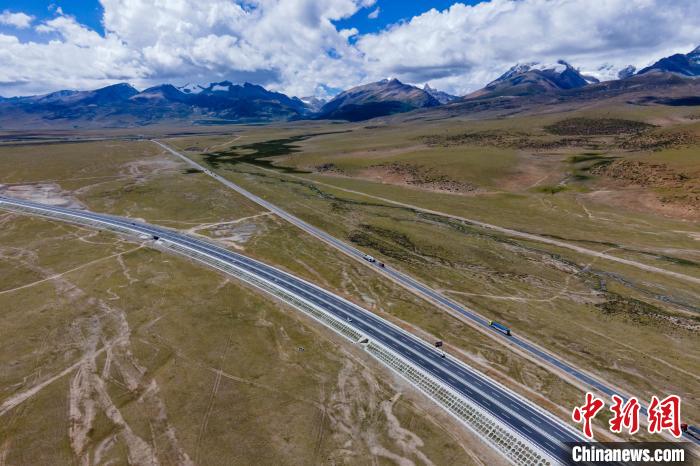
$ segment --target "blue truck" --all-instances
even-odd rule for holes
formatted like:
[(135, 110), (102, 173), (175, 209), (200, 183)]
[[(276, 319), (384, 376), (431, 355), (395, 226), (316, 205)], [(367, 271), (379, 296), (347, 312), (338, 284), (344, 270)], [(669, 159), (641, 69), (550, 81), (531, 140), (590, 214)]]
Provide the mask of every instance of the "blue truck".
[(508, 336), (512, 335), (511, 334), (511, 330), (507, 327), (495, 321), (491, 320), (490, 322), (489, 320), (489, 326)]

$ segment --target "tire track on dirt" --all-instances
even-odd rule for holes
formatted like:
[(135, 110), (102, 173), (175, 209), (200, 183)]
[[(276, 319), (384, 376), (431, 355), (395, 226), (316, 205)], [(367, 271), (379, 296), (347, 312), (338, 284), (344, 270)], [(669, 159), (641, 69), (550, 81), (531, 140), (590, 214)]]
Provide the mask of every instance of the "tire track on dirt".
[(220, 386), (223, 370), (223, 363), (228, 353), (231, 346), (233, 333), (230, 333), (226, 345), (222, 354), (220, 366), (215, 373), (215, 380), (211, 390), (205, 414), (199, 429), (198, 435), (195, 448), (194, 461), (195, 464), (200, 464), (199, 457), (201, 448), (201, 444), (205, 434), (213, 408), (214, 402)]

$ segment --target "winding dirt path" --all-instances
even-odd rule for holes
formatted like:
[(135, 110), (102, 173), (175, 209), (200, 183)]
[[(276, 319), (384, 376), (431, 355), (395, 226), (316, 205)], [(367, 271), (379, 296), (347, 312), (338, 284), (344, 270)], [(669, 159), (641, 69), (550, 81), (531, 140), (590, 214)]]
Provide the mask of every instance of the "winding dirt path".
[[(344, 188), (331, 184), (290, 174), (284, 176), (295, 178), (306, 182), (325, 186), (334, 189), (370, 198), (398, 206), (421, 212), (453, 219), (463, 221), (487, 229), (495, 231), (514, 237), (525, 239), (568, 249), (586, 255), (634, 267), (648, 272), (661, 274), (688, 282), (700, 285), (700, 278), (665, 269), (628, 259), (622, 258), (603, 252), (596, 251), (563, 241), (535, 234), (520, 231), (495, 225), (469, 218), (430, 209), (423, 208), (415, 205), (401, 202), (355, 190)], [(272, 172), (279, 175), (277, 171), (260, 167), (255, 167)]]

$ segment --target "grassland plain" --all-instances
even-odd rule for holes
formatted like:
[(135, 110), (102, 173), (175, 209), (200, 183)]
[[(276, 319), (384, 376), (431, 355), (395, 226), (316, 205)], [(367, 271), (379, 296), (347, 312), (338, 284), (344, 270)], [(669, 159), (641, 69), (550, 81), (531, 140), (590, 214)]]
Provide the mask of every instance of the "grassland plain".
[(501, 461), (460, 429), (445, 415), (428, 410), (399, 380), (380, 376), (377, 367), (359, 352), (300, 314), (216, 273), (181, 259), (108, 234), (47, 220), (3, 213), (0, 246), (2, 264), (0, 366), (0, 454), (3, 464), (147, 463), (246, 464), (391, 464), (409, 461), (418, 464), (497, 464)]
[[(510, 238), (465, 223), (427, 215), (346, 191), (351, 190), (565, 240), (586, 247), (696, 277), (700, 276), (697, 221), (664, 210), (643, 212), (628, 204), (609, 204), (594, 197), (601, 189), (625, 191), (629, 186), (616, 187), (594, 175), (571, 180), (572, 166), (593, 155), (661, 162), (695, 180), (699, 166), (694, 156), (694, 138), (668, 143), (664, 133), (697, 135), (697, 123), (682, 116), (688, 109), (653, 109), (601, 112), (608, 118), (647, 121), (655, 126), (644, 137), (664, 144), (653, 149), (624, 148), (633, 137), (603, 134), (574, 143), (559, 144), (561, 136), (548, 133), (543, 129), (573, 115), (551, 115), (507, 120), (443, 122), (438, 125), (364, 127), (360, 125), (333, 125), (333, 129), (353, 131), (317, 136), (296, 143), (296, 149), (273, 158), (274, 164), (312, 173), (285, 174), (235, 160), (238, 153), (251, 154), (251, 144), (303, 134), (304, 128), (244, 132), (232, 145), (229, 164), (220, 159), (219, 172), (309, 222), (358, 245), (488, 315), (495, 316), (551, 350), (644, 398), (658, 392), (684, 395), (686, 417), (698, 418), (698, 354), (697, 341), (700, 295), (688, 283), (548, 245)], [(404, 155), (425, 152), (420, 162), (430, 169), (452, 163), (455, 152), (423, 144), (424, 136), (495, 131), (506, 132), (495, 143), (489, 134), (487, 152), (480, 149), (486, 143), (458, 145), (464, 152), (460, 168), (443, 172), (459, 182), (473, 183), (477, 180), (460, 174), (475, 171), (483, 177), (485, 164), (498, 174), (480, 181), (481, 193), (456, 195), (391, 180), (376, 180), (363, 169)], [(525, 173), (530, 179), (552, 178), (552, 184), (566, 189), (552, 196), (517, 181), (527, 170), (519, 164), (538, 159), (535, 175)], [(634, 186), (635, 193), (658, 194), (654, 186)], [(198, 139), (196, 147), (217, 144), (217, 138)], [(192, 157), (205, 163), (210, 157), (191, 149)], [(182, 150), (192, 146), (191, 140), (173, 140)], [(599, 112), (578, 114), (582, 118), (601, 118)], [(493, 161), (501, 150), (508, 163)], [(225, 145), (216, 149), (226, 155)]]
[[(84, 152), (79, 156), (66, 144), (34, 146), (17, 155), (17, 148), (4, 148), (0, 161), (8, 176), (2, 180), (8, 193), (56, 203), (77, 203), (102, 212), (133, 216), (215, 238), (227, 245), (285, 268), (333, 290), (430, 339), (443, 335), (450, 340), (450, 348), (479, 368), (552, 410), (566, 416), (570, 405), (581, 398), (581, 391), (505, 348), (495, 347), (481, 334), (445, 315), (358, 264), (347, 260), (334, 251), (277, 219), (271, 217), (201, 174), (188, 171), (185, 167), (141, 142), (108, 141), (76, 145)], [(43, 235), (33, 224), (23, 226), (23, 233), (13, 240), (13, 247), (32, 250), (32, 245), (26, 246), (27, 239)], [(7, 279), (8, 287), (24, 286), (56, 274), (45, 272), (25, 277), (13, 275)], [(38, 298), (44, 308), (50, 308), (53, 295), (43, 295)], [(467, 448), (478, 451), (482, 444), (467, 438)], [(71, 255), (73, 268), (83, 265), (79, 255)], [(26, 415), (26, 423), (37, 422), (37, 411)], [(49, 248), (63, 261), (62, 248)], [(105, 159), (86, 168), (86, 162), (100, 157)], [(3, 270), (13, 270), (13, 260), (4, 263)], [(153, 293), (170, 293), (154, 285)], [(60, 352), (47, 342), (48, 350)], [(36, 337), (31, 341), (35, 346), (41, 339)], [(38, 374), (56, 374), (47, 370)], [(10, 386), (9, 390), (14, 391), (20, 386)], [(54, 165), (47, 168), (47, 159)], [(51, 182), (50, 189), (41, 189)], [(56, 266), (57, 270), (70, 270)]]
[[(17, 157), (15, 149), (4, 148), (7, 158), (0, 157), (0, 164), (4, 161), (13, 177), (0, 183), (14, 182), (13, 189), (36, 186), (50, 179), (58, 186), (50, 194), (60, 199), (72, 199), (97, 211), (144, 218), (150, 221), (213, 237), (233, 248), (239, 249), (330, 288), (429, 339), (440, 338), (447, 342), (449, 351), (567, 419), (572, 405), (581, 402), (581, 391), (509, 350), (496, 344), (480, 333), (446, 315), (355, 263), (245, 201), (201, 174), (189, 170), (159, 152), (155, 145), (145, 142), (111, 141), (81, 144), (82, 156), (75, 156), (75, 149), (64, 149), (65, 145), (47, 145), (26, 150), (22, 158)], [(353, 207), (348, 211), (343, 200), (330, 202), (336, 210), (328, 216), (324, 191), (313, 191), (313, 198), (323, 197), (317, 214), (324, 223), (347, 217), (361, 217), (362, 206)], [(194, 152), (216, 145), (215, 151), (245, 139), (236, 134), (202, 139), (198, 137), (184, 140)], [(296, 182), (288, 184), (275, 179), (256, 177), (263, 185), (303, 207), (307, 201), (286, 190), (288, 186), (296, 186)], [(255, 140), (250, 138), (245, 144), (280, 138), (279, 130), (288, 136), (293, 129), (265, 128), (266, 134)], [(47, 158), (57, 165), (65, 164), (63, 177), (56, 176), (55, 171), (42, 172)], [(379, 219), (389, 213), (402, 216), (401, 209), (379, 207)], [(105, 158), (87, 170), (84, 158), (101, 157)], [(328, 228), (343, 236), (343, 220)], [(115, 176), (106, 182), (93, 176)], [(313, 128), (314, 132), (331, 131), (327, 128)], [(81, 180), (72, 175), (79, 171)], [(129, 169), (135, 164), (141, 169)], [(259, 171), (267, 177), (269, 172)]]

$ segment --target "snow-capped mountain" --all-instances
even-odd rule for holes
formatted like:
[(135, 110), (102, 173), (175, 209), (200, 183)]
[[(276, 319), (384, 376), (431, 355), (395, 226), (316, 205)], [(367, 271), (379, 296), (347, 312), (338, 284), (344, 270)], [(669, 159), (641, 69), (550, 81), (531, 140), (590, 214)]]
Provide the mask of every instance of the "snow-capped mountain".
[(314, 96), (308, 96), (304, 97), (299, 98), (311, 111), (316, 112), (320, 111), (323, 106), (327, 103), (327, 100), (322, 98), (318, 98)]
[(635, 75), (636, 71), (636, 67), (632, 65), (629, 65), (624, 68), (618, 71), (617, 76), (620, 79), (625, 79)]
[(211, 121), (222, 120), (236, 122), (260, 122), (295, 119), (301, 118), (313, 112), (304, 102), (250, 83), (240, 85), (225, 81), (204, 86), (189, 85), (178, 88), (170, 84), (154, 86), (140, 92), (127, 83), (121, 83), (90, 91), (63, 90), (44, 95), (12, 98), (0, 100), (0, 127), (21, 127), (27, 124), (76, 127), (87, 126), (132, 126), (152, 123), (165, 120), (179, 120), (187, 122), (192, 120)]
[(437, 100), (442, 104), (445, 104), (459, 99), (459, 96), (452, 95), (443, 91), (438, 90), (431, 87), (426, 83), (422, 89), (429, 94)]
[(661, 59), (651, 65), (640, 70), (637, 74), (643, 74), (655, 71), (668, 72), (693, 77), (700, 76), (700, 45), (688, 54), (675, 54)]
[(616, 65), (605, 63), (584, 73), (562, 60), (553, 63), (529, 62), (517, 64), (480, 90), (460, 99), (425, 84), (423, 89), (403, 83), (396, 79), (388, 79), (351, 88), (342, 92), (328, 102), (312, 97), (296, 98), (250, 83), (236, 84), (229, 81), (214, 82), (206, 85), (190, 83), (178, 87), (168, 84), (153, 86), (141, 91), (126, 83), (119, 83), (93, 90), (63, 90), (35, 96), (0, 98), (0, 128), (7, 129), (54, 127), (120, 127), (174, 121), (186, 124), (197, 122), (208, 124), (227, 122), (266, 122), (310, 118), (344, 119), (356, 121), (453, 102), (451, 111), (463, 104), (463, 108), (505, 108), (511, 105), (527, 106), (583, 99), (589, 101), (645, 90), (647, 101), (654, 102), (654, 95), (662, 95), (668, 89), (693, 88), (685, 91), (695, 100), (695, 77), (700, 76), (700, 46), (686, 54), (677, 54), (661, 59), (638, 72), (631, 65), (621, 69)]
[(197, 84), (188, 83), (184, 85), (177, 87), (178, 90), (183, 93), (188, 94), (197, 94), (201, 92), (204, 88), (201, 86)]
[(466, 97), (471, 98), (481, 97), (530, 95), (562, 90), (579, 88), (599, 81), (595, 78), (583, 75), (564, 60), (560, 60), (553, 64), (532, 62), (517, 64), (482, 89)]

